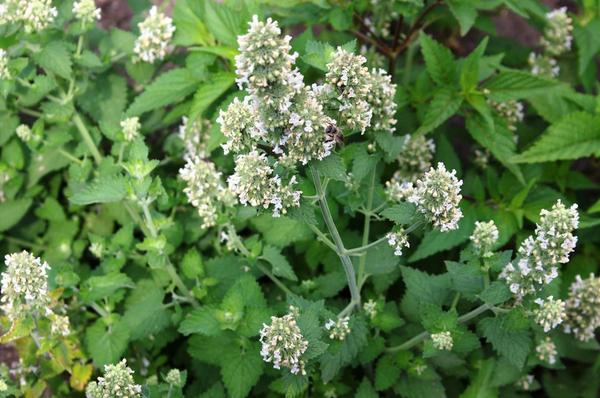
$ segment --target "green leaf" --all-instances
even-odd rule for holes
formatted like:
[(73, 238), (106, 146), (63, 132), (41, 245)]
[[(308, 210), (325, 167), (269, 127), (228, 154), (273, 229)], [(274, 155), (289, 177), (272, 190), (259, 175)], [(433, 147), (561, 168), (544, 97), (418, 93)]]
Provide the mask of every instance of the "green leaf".
[(79, 205), (87, 205), (97, 203), (105, 203), (118, 202), (124, 199), (127, 193), (126, 186), (126, 181), (124, 177), (118, 176), (101, 176), (101, 177), (74, 190), (72, 195), (69, 199), (71, 203)]
[(179, 69), (173, 69), (162, 74), (153, 82), (136, 98), (127, 111), (127, 116), (136, 116), (148, 111), (174, 103), (182, 101), (187, 96), (196, 90), (199, 82), (189, 70), (181, 68)]
[(365, 377), (359, 386), (354, 397), (355, 398), (379, 398), (378, 394), (375, 390), (368, 378)]
[(380, 215), (392, 221), (396, 224), (405, 225), (410, 224), (417, 213), (415, 204), (410, 203), (406, 202), (401, 202), (391, 207), (387, 208), (380, 213)]
[(231, 87), (235, 81), (235, 75), (228, 72), (222, 72), (214, 75), (207, 82), (200, 85), (194, 96), (190, 112), (190, 119), (195, 120), (204, 113), (205, 110)]
[(458, 94), (454, 88), (441, 88), (435, 93), (431, 102), (428, 107), (421, 125), (414, 134), (419, 135), (426, 134), (439, 126), (458, 111), (463, 101), (463, 97)]
[(584, 112), (575, 112), (564, 117), (556, 123), (550, 126), (532, 146), (521, 154), (514, 157), (513, 161), (523, 163), (535, 163), (559, 160), (572, 159), (576, 159), (593, 155), (600, 156), (600, 116), (591, 114)]
[(577, 45), (578, 61), (578, 73), (582, 78), (590, 64), (596, 55), (600, 50), (600, 43), (597, 39), (600, 35), (600, 19), (596, 18), (583, 26), (576, 24), (574, 27), (573, 36)]
[(493, 125), (495, 130), (491, 131), (488, 124), (481, 117), (475, 116), (467, 118), (466, 125), (468, 131), (473, 138), (481, 145), (490, 151), (494, 157), (504, 165), (509, 170), (524, 184), (524, 178), (519, 166), (512, 162), (516, 152), (516, 144), (514, 140), (514, 135), (504, 126), (498, 123)]
[(393, 355), (388, 354), (381, 357), (378, 361), (376, 365), (375, 374), (375, 389), (378, 391), (382, 391), (387, 389), (393, 386), (397, 381), (400, 376), (401, 372), (401, 368), (397, 363)]
[(461, 71), (460, 82), (463, 93), (470, 93), (477, 85), (479, 77), (479, 72), (480, 62), (487, 46), (488, 38), (484, 38), (479, 44), (476, 49), (471, 52), (463, 61)]
[(281, 254), (280, 250), (273, 246), (267, 245), (263, 251), (262, 257), (272, 265), (273, 269), (273, 274), (293, 281), (297, 281), (298, 279), (292, 267), (284, 256)]
[(302, 59), (305, 63), (314, 67), (324, 72), (328, 71), (327, 70), (327, 63), (329, 63), (335, 50), (334, 47), (329, 44), (313, 40), (309, 40), (306, 44), (305, 53), (302, 57)]
[(251, 224), (260, 232), (262, 233), (266, 243), (270, 244), (277, 247), (285, 247), (294, 242), (310, 239), (313, 235), (312, 231), (303, 223), (287, 217), (281, 217), (275, 218), (270, 214), (263, 214), (250, 220)]
[(490, 90), (489, 97), (496, 101), (503, 101), (527, 98), (534, 95), (543, 94), (555, 89), (561, 87), (561, 83), (556, 80), (534, 75), (527, 72), (514, 70), (501, 71), (498, 75), (492, 77), (483, 84), (483, 88)]
[(191, 311), (181, 323), (178, 331), (186, 336), (195, 333), (197, 333), (208, 336), (214, 336), (220, 333), (221, 331), (220, 325), (218, 320), (215, 316), (215, 307), (204, 306), (203, 307), (197, 308)]
[(18, 199), (10, 201), (0, 202), (0, 231), (5, 231), (11, 228), (17, 224), (25, 215), (30, 207), (32, 203), (32, 199)]
[(204, 1), (204, 23), (213, 36), (221, 43), (234, 48), (238, 48), (237, 40), (238, 36), (246, 33), (248, 16), (246, 9), (234, 9), (228, 4), (212, 1)]
[(66, 218), (63, 208), (57, 200), (51, 197), (47, 197), (43, 204), (34, 210), (37, 217), (48, 220), (53, 221), (64, 221)]
[(346, 337), (343, 341), (333, 345), (321, 358), (321, 375), (324, 383), (331, 381), (338, 373), (341, 368), (351, 363), (356, 357), (360, 351), (367, 343), (367, 335), (368, 331), (364, 320), (360, 317), (352, 317), (349, 323), (351, 332)]
[(493, 281), (479, 296), (484, 302), (490, 305), (497, 305), (505, 302), (512, 298), (512, 294), (506, 284), (500, 281)]
[(347, 181), (346, 168), (341, 157), (336, 154), (332, 154), (321, 160), (313, 162), (313, 166), (322, 176), (327, 177), (333, 180), (342, 181)]
[(92, 276), (85, 281), (81, 290), (81, 297), (84, 302), (92, 302), (105, 297), (109, 297), (119, 289), (128, 287), (130, 288), (134, 286), (130, 278), (125, 274), (117, 272), (113, 272), (106, 275), (98, 276)]
[(519, 369), (523, 368), (531, 347), (531, 340), (528, 329), (528, 320), (514, 310), (507, 314), (501, 314), (496, 317), (483, 319), (478, 323), (487, 341), (492, 344), (494, 350), (504, 357)]
[(116, 363), (121, 359), (127, 347), (129, 336), (128, 327), (123, 323), (118, 321), (107, 327), (101, 318), (85, 330), (85, 342), (87, 350), (90, 354), (96, 367), (102, 367), (103, 365)]
[(472, 1), (470, 0), (448, 0), (448, 6), (451, 12), (456, 19), (459, 23), (460, 27), (460, 32), (461, 36), (465, 36), (474, 24), (477, 17), (477, 11)]
[(438, 275), (431, 275), (410, 267), (401, 266), (402, 275), (408, 293), (418, 300), (424, 303), (434, 304), (440, 306), (447, 300), (451, 292), (451, 281), (448, 274)]
[(396, 270), (401, 258), (394, 254), (394, 249), (385, 241), (384, 241), (368, 249), (366, 255), (366, 272), (371, 275), (377, 275), (386, 274)]
[(127, 298), (125, 306), (126, 309), (124, 314), (122, 320), (129, 330), (131, 339), (134, 340), (150, 336), (155, 335), (169, 326), (171, 322), (169, 313), (163, 304), (164, 292), (154, 281), (145, 279), (139, 282), (131, 293)]
[(177, 0), (173, 9), (173, 22), (176, 28), (173, 42), (177, 45), (188, 46), (197, 45), (206, 46), (213, 42), (213, 38), (207, 29), (205, 25), (196, 11), (191, 5), (196, 3), (189, 0)]
[(497, 388), (491, 386), (491, 383), (494, 378), (494, 374), (496, 366), (496, 363), (494, 359), (488, 359), (483, 362), (478, 371), (477, 374), (469, 386), (460, 396), (460, 398), (496, 398), (498, 393)]
[(483, 276), (479, 267), (476, 267), (471, 265), (458, 263), (450, 261), (446, 261), (445, 264), (450, 276), (454, 290), (463, 294), (467, 299), (475, 299), (476, 295), (480, 293), (484, 288), (484, 283)]
[(222, 363), (221, 374), (226, 388), (231, 398), (244, 398), (249, 394), (252, 388), (258, 381), (263, 372), (264, 363), (259, 354), (259, 347), (255, 344), (242, 351), (234, 352), (225, 351)]
[(464, 209), (464, 217), (459, 221), (457, 230), (445, 232), (441, 232), (438, 230), (432, 230), (426, 233), (424, 237), (415, 251), (408, 259), (409, 262), (414, 262), (430, 256), (441, 251), (447, 250), (456, 246), (468, 240), (474, 228), (475, 214), (471, 208)]
[(421, 49), (428, 73), (433, 81), (440, 85), (452, 85), (456, 83), (456, 67), (453, 55), (450, 50), (437, 42), (427, 35), (421, 33), (420, 38)]
[(33, 58), (39, 65), (47, 71), (55, 74), (65, 79), (70, 79), (72, 74), (71, 64), (72, 66), (71, 55), (67, 47), (67, 43), (60, 41), (53, 41), (43, 46), (40, 52), (34, 54)]

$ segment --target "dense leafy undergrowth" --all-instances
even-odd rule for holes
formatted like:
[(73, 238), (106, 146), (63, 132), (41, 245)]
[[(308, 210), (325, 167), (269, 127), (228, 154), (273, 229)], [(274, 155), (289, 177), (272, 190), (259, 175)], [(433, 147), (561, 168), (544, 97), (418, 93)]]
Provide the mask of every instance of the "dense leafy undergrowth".
[[(0, 396), (49, 397), (408, 397), (597, 397), (600, 384), (600, 347), (594, 333), (600, 325), (600, 280), (594, 276), (599, 264), (600, 216), (600, 103), (597, 99), (597, 55), (600, 50), (600, 8), (595, 1), (568, 2), (569, 9), (532, 0), (223, 1), (178, 0), (154, 6), (145, 0), (129, 0), (131, 30), (113, 29), (92, 0), (5, 0), (0, 3), (0, 247), (5, 257), (1, 280), (1, 351), (19, 359), (0, 366)], [(496, 29), (515, 32), (515, 40), (497, 34)]]

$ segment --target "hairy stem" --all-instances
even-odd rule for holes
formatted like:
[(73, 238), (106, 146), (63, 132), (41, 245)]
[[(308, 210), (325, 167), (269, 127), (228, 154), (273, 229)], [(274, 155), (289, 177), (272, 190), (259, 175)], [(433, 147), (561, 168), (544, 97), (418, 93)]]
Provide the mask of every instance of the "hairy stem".
[(325, 223), (336, 247), (336, 251), (342, 263), (346, 276), (348, 285), (351, 295), (351, 299), (349, 313), (356, 306), (360, 305), (361, 300), (353, 265), (349, 257), (346, 253), (341, 237), (333, 219), (327, 203), (326, 193), (322, 185), (318, 171), (311, 167), (312, 178), (319, 198), (319, 204), (323, 217)]
[[(367, 200), (367, 211), (365, 214), (363, 229), (362, 243), (363, 247), (368, 246), (369, 242), (370, 227), (371, 219), (371, 212), (373, 205), (374, 190), (375, 180), (375, 167), (371, 173), (369, 189)], [(365, 277), (366, 267), (366, 256), (362, 256), (359, 260), (358, 275), (358, 280), (361, 281)]]

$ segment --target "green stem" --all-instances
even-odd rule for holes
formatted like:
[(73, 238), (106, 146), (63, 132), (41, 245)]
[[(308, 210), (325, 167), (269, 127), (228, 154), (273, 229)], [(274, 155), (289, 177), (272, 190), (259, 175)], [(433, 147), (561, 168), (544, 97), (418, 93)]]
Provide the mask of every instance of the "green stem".
[(58, 148), (58, 152), (63, 156), (68, 159), (80, 165), (83, 165), (83, 161), (82, 161), (73, 155), (66, 151), (61, 148)]
[(85, 143), (88, 148), (93, 156), (96, 163), (100, 163), (102, 160), (102, 156), (99, 151), (90, 134), (79, 114), (75, 113), (73, 117), (73, 120)]
[(325, 244), (330, 248), (335, 251), (337, 251), (337, 248), (334, 243), (330, 241), (324, 233), (315, 226), (311, 224), (308, 224), (311, 230), (318, 236), (318, 240), (322, 241)]
[(351, 296), (351, 308), (353, 308), (360, 305), (361, 300), (354, 269), (350, 258), (346, 253), (341, 237), (334, 221), (327, 203), (326, 193), (322, 185), (318, 171), (311, 167), (312, 178), (318, 195), (320, 208), (326, 225), (336, 247), (336, 251), (342, 263), (346, 275), (347, 281)]
[[(391, 353), (404, 350), (407, 350), (413, 347), (423, 341), (429, 337), (429, 332), (424, 331), (405, 342), (399, 345), (392, 347), (386, 348), (386, 352)], [(482, 305), (467, 313), (459, 317), (458, 320), (459, 323), (465, 323), (483, 313), (488, 310), (493, 310), (497, 308), (488, 304), (482, 304)]]
[(38, 118), (42, 118), (43, 117), (43, 113), (31, 109), (25, 108), (21, 108), (20, 111), (21, 112), (28, 115)]
[(83, 35), (80, 35), (78, 39), (77, 47), (76, 52), (74, 56), (74, 58), (79, 58), (81, 55), (83, 47), (83, 43), (84, 39)]
[(46, 250), (45, 246), (41, 245), (31, 242), (18, 238), (10, 236), (4, 236), (2, 238), (8, 241), (19, 245), (25, 247), (32, 249), (41, 251)]
[[(193, 307), (198, 307), (199, 303), (189, 290), (185, 284), (178, 275), (177, 271), (174, 266), (171, 262), (167, 255), (166, 257), (167, 261), (166, 270), (170, 277), (173, 282), (177, 287), (190, 301)], [(139, 204), (142, 209), (144, 216), (146, 226), (152, 238), (158, 237), (158, 232), (153, 220), (147, 201), (141, 200), (140, 199)]]
[(387, 240), (387, 236), (384, 236), (374, 241), (363, 246), (357, 247), (352, 249), (348, 249), (346, 250), (346, 254), (360, 254), (365, 252), (370, 248), (375, 246)]
[[(365, 215), (363, 229), (362, 243), (363, 247), (367, 246), (369, 243), (369, 239), (371, 218), (371, 214), (373, 203), (374, 192), (375, 178), (375, 167), (371, 173), (371, 176), (367, 201), (367, 207), (368, 211)], [(361, 281), (365, 275), (366, 269), (366, 256), (362, 256), (359, 260), (358, 275), (358, 280)]]
[(97, 302), (91, 302), (90, 305), (99, 315), (103, 317), (107, 317), (109, 316), (109, 312), (107, 311), (96, 303)]

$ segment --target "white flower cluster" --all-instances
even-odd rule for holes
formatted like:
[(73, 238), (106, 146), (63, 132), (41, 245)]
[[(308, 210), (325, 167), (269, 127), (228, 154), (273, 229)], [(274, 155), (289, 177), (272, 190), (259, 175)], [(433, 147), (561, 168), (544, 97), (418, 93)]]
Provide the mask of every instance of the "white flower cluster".
[(550, 211), (543, 209), (540, 214), (540, 221), (535, 230), (535, 236), (530, 236), (521, 243), (518, 252), (518, 260), (507, 264), (500, 275), (501, 278), (506, 280), (511, 291), (519, 301), (526, 295), (538, 291), (541, 286), (548, 284), (558, 276), (558, 264), (569, 262), (569, 255), (574, 249), (578, 239), (573, 235), (573, 231), (578, 227), (579, 218), (576, 203), (567, 209), (559, 199)]
[(135, 40), (134, 51), (141, 60), (149, 63), (153, 63), (157, 60), (161, 60), (166, 56), (170, 42), (172, 38), (175, 28), (170, 18), (159, 12), (155, 5), (150, 10), (148, 17), (143, 21), (138, 24), (140, 31), (140, 36)]
[(52, 6), (52, 0), (5, 0), (0, 6), (0, 25), (11, 23), (22, 23), (26, 33), (36, 33), (46, 29), (49, 25), (53, 23), (58, 14), (57, 9)]
[(522, 390), (527, 391), (528, 391), (532, 388), (534, 383), (535, 383), (535, 379), (533, 375), (529, 374), (523, 376), (514, 384)]
[(37, 141), (37, 136), (34, 135), (31, 129), (28, 125), (22, 124), (16, 128), (16, 134), (22, 141), (26, 143), (32, 141)]
[(370, 299), (363, 304), (363, 308), (366, 314), (372, 319), (374, 319), (378, 312), (377, 309), (377, 302), (372, 299)]
[(553, 296), (549, 296), (546, 300), (538, 298), (534, 302), (540, 306), (533, 311), (533, 313), (535, 322), (539, 325), (543, 327), (544, 332), (546, 333), (555, 328), (563, 322), (566, 317), (565, 302), (559, 299), (554, 299)]
[(409, 248), (410, 244), (408, 240), (408, 236), (403, 228), (400, 227), (390, 232), (386, 235), (389, 244), (394, 250), (394, 254), (397, 256), (401, 256), (403, 252), (402, 251), (404, 247)]
[(96, 21), (101, 19), (101, 9), (96, 7), (94, 0), (79, 0), (74, 3), (72, 9), (74, 16), (84, 24), (91, 24)]
[(544, 49), (544, 53), (540, 55), (534, 53), (530, 53), (528, 61), (531, 67), (532, 74), (553, 77), (558, 76), (560, 69), (555, 58), (571, 50), (572, 42), (573, 39), (572, 34), (573, 26), (572, 19), (568, 16), (566, 7), (562, 7), (554, 10), (546, 14), (547, 24), (544, 30), (541, 42)]
[(395, 117), (397, 106), (395, 99), (396, 89), (396, 85), (392, 83), (391, 77), (384, 69), (373, 69), (370, 74), (369, 83), (369, 90), (367, 94), (367, 100), (372, 110), (371, 125), (370, 127), (376, 131), (386, 131), (392, 133), (396, 130), (395, 126), (397, 121)]
[(186, 160), (195, 156), (202, 158), (207, 158), (209, 155), (207, 147), (207, 144), (209, 136), (209, 131), (211, 127), (211, 122), (206, 119), (199, 119), (190, 123), (188, 117), (183, 116), (181, 125), (179, 126), (178, 135), (184, 144), (185, 150), (183, 157)]
[(0, 80), (9, 80), (13, 77), (12, 76), (8, 67), (9, 58), (7, 53), (6, 50), (0, 48)]
[(1, 286), (2, 296), (0, 300), (0, 307), (12, 322), (27, 316), (46, 317), (51, 321), (51, 333), (64, 336), (70, 334), (69, 317), (56, 314), (53, 309), (53, 304), (48, 291), (48, 276), (46, 272), (50, 269), (49, 265), (26, 251), (5, 255), (6, 270), (1, 275)]
[(139, 119), (139, 117), (130, 117), (125, 119), (120, 122), (121, 127), (125, 141), (130, 142), (139, 136), (140, 132), (141, 126)]
[(196, 156), (187, 159), (185, 166), (179, 170), (179, 174), (186, 183), (184, 190), (189, 202), (197, 209), (199, 215), (202, 219), (202, 227), (207, 228), (216, 225), (218, 216), (221, 206), (232, 206), (234, 203), (234, 198), (231, 192), (224, 184), (221, 177), (221, 173), (217, 171), (214, 163)]
[(6, 269), (2, 274), (1, 287), (2, 285), (2, 297), (0, 300), (2, 310), (7, 314), (8, 318), (14, 321), (20, 317), (35, 312), (42, 314), (46, 314), (49, 310), (49, 306), (51, 301), (48, 293), (47, 276), (47, 272), (50, 268), (47, 263), (25, 251), (11, 254), (5, 256)]
[(308, 341), (304, 339), (300, 329), (297, 325), (296, 318), (298, 315), (298, 309), (290, 305), (290, 313), (281, 317), (271, 317), (271, 325), (264, 324), (260, 332), (260, 341), (262, 344), (261, 355), (264, 361), (268, 363), (272, 362), (275, 369), (281, 369), (281, 367), (289, 368), (292, 374), (307, 374), (304, 368), (305, 364), (301, 357), (308, 348)]
[(547, 22), (541, 41), (541, 43), (544, 48), (545, 52), (553, 56), (559, 56), (571, 50), (572, 40), (573, 21), (567, 14), (567, 7), (561, 7), (546, 14)]
[(449, 331), (441, 331), (443, 332), (435, 333), (431, 334), (432, 343), (434, 347), (439, 350), (448, 350), (448, 351), (452, 350), (454, 344), (452, 336)]
[(346, 337), (351, 331), (349, 324), (349, 319), (351, 319), (347, 316), (339, 318), (335, 321), (330, 319), (325, 323), (324, 328), (328, 331), (330, 339), (343, 341)]
[(560, 72), (560, 68), (557, 63), (556, 59), (550, 57), (546, 55), (541, 55), (534, 53), (530, 53), (528, 59), (528, 63), (531, 69), (531, 73), (534, 75), (550, 77), (557, 77)]
[(414, 203), (418, 209), (433, 226), (443, 232), (458, 229), (458, 222), (463, 215), (459, 205), (461, 199), (460, 188), (463, 182), (457, 179), (455, 170), (448, 172), (444, 164), (440, 162), (436, 169), (432, 168), (419, 179), (407, 198), (408, 202)]
[(175, 387), (183, 387), (183, 381), (181, 375), (181, 373), (179, 369), (171, 369), (167, 374), (165, 377), (165, 381), (170, 385), (174, 386)]
[(238, 196), (240, 203), (256, 207), (260, 206), (266, 209), (273, 205), (273, 214), (276, 218), (282, 213), (286, 213), (288, 207), (299, 206), (301, 191), (294, 191), (293, 187), (296, 183), (296, 179), (293, 175), (287, 185), (283, 185), (281, 179), (278, 175), (274, 175), (274, 171), (264, 153), (260, 153), (256, 150), (253, 150), (247, 154), (238, 155), (235, 160), (235, 173), (228, 178), (229, 189)]
[(338, 47), (332, 58), (331, 62), (327, 64), (326, 85), (324, 88), (324, 94), (337, 97), (338, 101), (331, 104), (336, 111), (344, 115), (342, 127), (352, 130), (359, 130), (362, 134), (371, 124), (371, 120), (373, 112), (367, 100), (370, 88), (370, 73), (365, 64), (367, 59), (361, 55), (356, 55), (347, 51), (341, 47)]
[(221, 127), (221, 131), (227, 139), (226, 143), (222, 145), (225, 155), (231, 152), (236, 153), (250, 150), (259, 142), (267, 139), (267, 132), (260, 118), (255, 102), (252, 101), (251, 97), (247, 96), (241, 101), (236, 97), (226, 110), (221, 110), (217, 121)]
[(498, 114), (505, 120), (508, 127), (511, 131), (516, 131), (517, 127), (516, 128), (517, 123), (522, 122), (524, 117), (524, 107), (522, 103), (515, 100), (511, 100), (503, 102), (497, 102), (492, 100), (488, 100), (490, 106), (495, 109)]
[(474, 230), (470, 238), (471, 241), (476, 252), (483, 257), (490, 257), (493, 253), (490, 251), (497, 242), (499, 238), (499, 233), (498, 229), (493, 221), (484, 222), (476, 221)]
[(588, 341), (594, 338), (594, 332), (600, 325), (600, 279), (591, 274), (587, 279), (583, 279), (578, 275), (570, 287), (569, 295), (566, 301), (567, 318), (564, 324), (564, 328), (567, 333), (573, 333), (576, 338), (582, 341)]
[(397, 158), (398, 168), (390, 181), (386, 182), (386, 193), (390, 200), (395, 201), (399, 201), (405, 198), (409, 194), (412, 187), (412, 183), (416, 182), (422, 175), (430, 169), (435, 151), (435, 145), (434, 141), (423, 136), (412, 137), (407, 135), (402, 149)]
[(556, 346), (550, 337), (546, 336), (544, 340), (539, 343), (536, 347), (537, 356), (540, 361), (545, 362), (551, 365), (555, 364), (558, 355), (557, 351)]
[(86, 391), (86, 398), (137, 398), (141, 397), (142, 389), (140, 385), (136, 384), (133, 378), (133, 370), (128, 367), (125, 359), (116, 364), (104, 365), (104, 377), (98, 377), (97, 381), (90, 382), (87, 386)]

